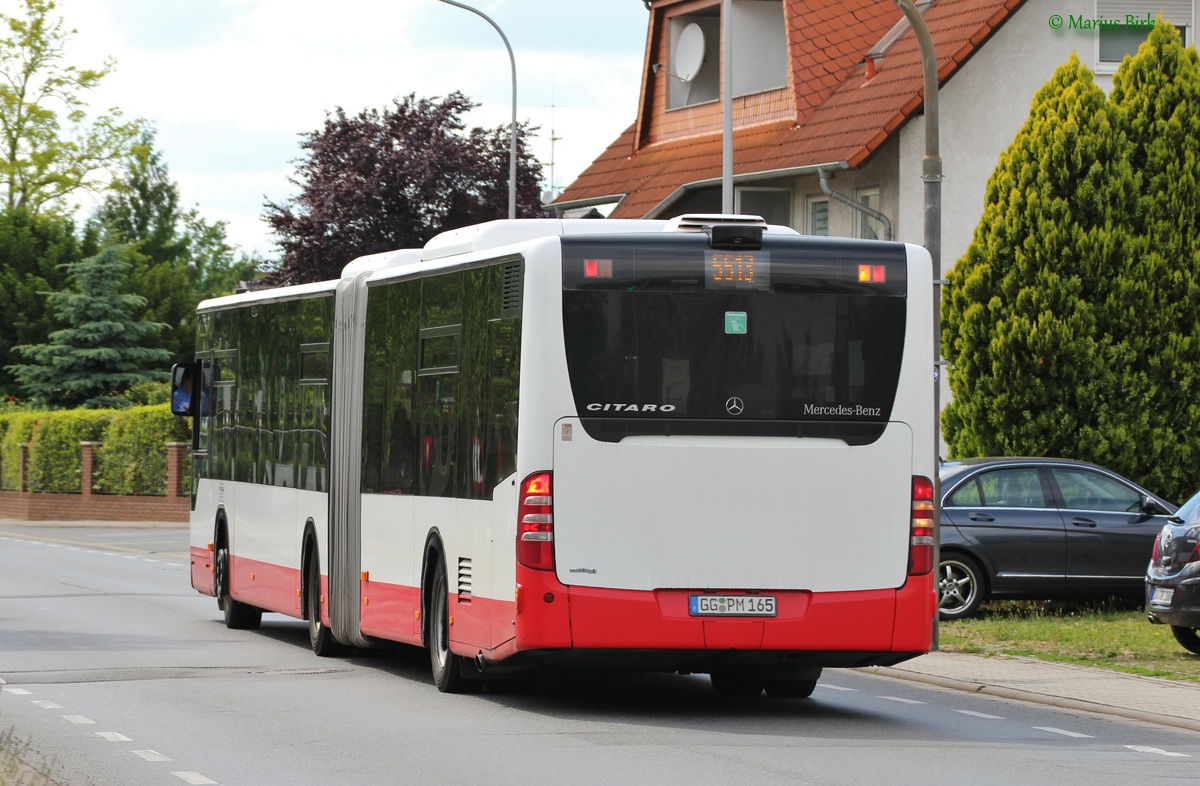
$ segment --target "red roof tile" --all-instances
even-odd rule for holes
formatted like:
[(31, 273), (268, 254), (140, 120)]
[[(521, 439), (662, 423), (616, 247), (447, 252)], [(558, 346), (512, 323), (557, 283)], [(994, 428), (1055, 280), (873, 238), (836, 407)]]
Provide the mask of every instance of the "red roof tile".
[[(846, 161), (852, 168), (861, 165), (909, 118), (921, 110), (923, 75), (918, 43), (909, 28), (875, 64), (877, 75), (867, 83), (863, 64), (865, 56), (904, 15), (893, 0), (784, 0), (796, 111), (796, 119), (738, 128), (734, 132), (734, 175)], [(607, 148), (555, 201), (561, 204), (625, 194), (612, 217), (642, 217), (685, 184), (721, 177), (721, 133), (709, 133), (684, 139), (669, 139), (637, 149), (633, 125)], [(923, 15), (934, 42), (940, 80), (943, 84), (1021, 4), (1024, 0), (937, 0)]]

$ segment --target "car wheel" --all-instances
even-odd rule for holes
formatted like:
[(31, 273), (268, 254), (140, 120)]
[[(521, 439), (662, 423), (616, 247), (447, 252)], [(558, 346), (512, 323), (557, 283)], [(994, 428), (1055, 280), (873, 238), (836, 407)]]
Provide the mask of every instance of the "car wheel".
[(954, 620), (973, 616), (986, 597), (983, 574), (977, 563), (969, 557), (954, 554), (943, 556), (940, 563), (938, 584), (939, 598), (939, 616), (941, 620)]
[(1180, 644), (1191, 653), (1200, 654), (1200, 636), (1195, 628), (1180, 626), (1171, 626), (1172, 633)]

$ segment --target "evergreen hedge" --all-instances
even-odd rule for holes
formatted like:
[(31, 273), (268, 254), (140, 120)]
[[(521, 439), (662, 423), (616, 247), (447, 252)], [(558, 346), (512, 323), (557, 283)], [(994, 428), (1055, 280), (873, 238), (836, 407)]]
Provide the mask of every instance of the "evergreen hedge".
[[(0, 490), (16, 490), (19, 486), (20, 444), (29, 444), (27, 486), (31, 492), (81, 493), (81, 441), (104, 443), (97, 451), (97, 471), (94, 477), (94, 491), (117, 494), (162, 495), (166, 494), (167, 442), (186, 442), (189, 438), (188, 420), (170, 415), (167, 403), (119, 410), (86, 410), (19, 411), (0, 414)], [(190, 469), (185, 460), (185, 474)]]

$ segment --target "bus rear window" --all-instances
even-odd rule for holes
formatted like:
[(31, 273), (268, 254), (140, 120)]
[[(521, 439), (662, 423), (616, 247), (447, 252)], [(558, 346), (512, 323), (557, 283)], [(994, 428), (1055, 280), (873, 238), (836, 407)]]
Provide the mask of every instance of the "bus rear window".
[(564, 337), (572, 392), (585, 429), (595, 437), (612, 440), (635, 434), (827, 435), (857, 443), (876, 439), (889, 419), (899, 378), (906, 323), (906, 256), (902, 244), (803, 238), (777, 239), (751, 254), (709, 250), (703, 236), (661, 238), (614, 238), (583, 243), (564, 237)]

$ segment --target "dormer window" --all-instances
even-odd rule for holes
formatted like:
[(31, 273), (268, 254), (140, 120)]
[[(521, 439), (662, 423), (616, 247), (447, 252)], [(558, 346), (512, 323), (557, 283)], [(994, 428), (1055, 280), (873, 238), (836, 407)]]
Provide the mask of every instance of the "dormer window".
[[(668, 61), (657, 65), (655, 71), (664, 71), (668, 82), (667, 109), (678, 109), (719, 100), (721, 95), (722, 20), (720, 3), (667, 17)], [(732, 3), (733, 53), (733, 96), (739, 97), (787, 87), (788, 66), (787, 42), (782, 0), (736, 0)]]

